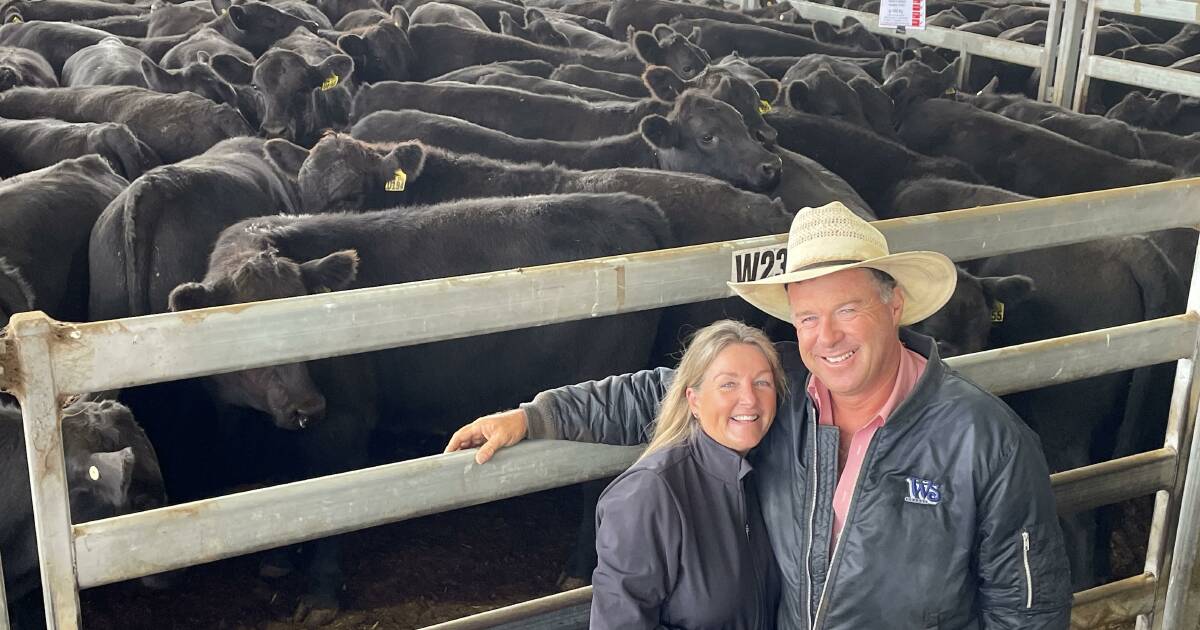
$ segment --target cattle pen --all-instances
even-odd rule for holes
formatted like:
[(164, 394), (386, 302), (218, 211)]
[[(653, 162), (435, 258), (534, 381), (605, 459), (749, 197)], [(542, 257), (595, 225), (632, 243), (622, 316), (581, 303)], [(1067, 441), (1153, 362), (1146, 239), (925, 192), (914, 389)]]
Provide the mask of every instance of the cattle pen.
[[(71, 395), (608, 315), (726, 297), (731, 255), (736, 250), (784, 243), (784, 236), (769, 236), (651, 252), (226, 307), (81, 324), (57, 322), (38, 312), (16, 315), (0, 344), (0, 386), (22, 402), (48, 628), (81, 628), (78, 590), (615, 474), (635, 460), (637, 448), (546, 441), (526, 443), (499, 454), (493, 463), (477, 466), (468, 452), (434, 456), (75, 525), (70, 524), (62, 442), (60, 401)], [(1196, 368), (1200, 353), (1200, 273), (1194, 273), (1185, 314), (957, 357), (949, 363), (994, 393), (1002, 394), (1160, 363), (1178, 361), (1163, 448), (1056, 474), (1052, 478), (1060, 515), (1156, 493), (1156, 504), (1144, 574), (1076, 594), (1072, 624), (1081, 628), (1153, 614), (1155, 628), (1194, 628), (1200, 598), (1190, 597), (1200, 536), (1200, 469), (1187, 466), (1200, 442), (1193, 439), (1200, 396)], [(1115, 236), (1200, 225), (1200, 182), (1198, 178), (877, 222), (895, 251), (934, 249), (958, 261)], [(589, 592), (586, 588), (436, 626), (440, 628), (564, 628), (586, 626)]]

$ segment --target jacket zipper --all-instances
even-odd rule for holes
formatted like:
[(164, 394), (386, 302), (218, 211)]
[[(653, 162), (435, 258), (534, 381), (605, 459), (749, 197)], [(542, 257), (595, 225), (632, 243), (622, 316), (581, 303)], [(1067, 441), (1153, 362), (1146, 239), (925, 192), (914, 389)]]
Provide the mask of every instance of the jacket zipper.
[(747, 545), (747, 550), (754, 573), (756, 592), (756, 600), (754, 628), (762, 627), (763, 591), (765, 590), (761, 582), (759, 569), (755, 555), (754, 547), (751, 541), (751, 531), (746, 498), (745, 481), (739, 480), (739, 489), (744, 527)]
[(1022, 530), (1023, 554), (1023, 558), (1026, 581), (1026, 609), (1031, 609), (1033, 601), (1033, 589), (1032, 576), (1029, 557), (1029, 553), (1031, 547), (1029, 534), (1027, 530)]
[(817, 487), (818, 468), (817, 461), (818, 451), (817, 447), (818, 435), (815, 411), (810, 401), (808, 405), (809, 416), (812, 421), (811, 440), (813, 444), (813, 457), (809, 467), (811, 474), (813, 491), (808, 529), (808, 546), (805, 567), (808, 586), (805, 598), (808, 626), (813, 627), (816, 623), (813, 614), (811, 597), (813, 580), (811, 574), (811, 554), (813, 545), (815, 516), (817, 497)]

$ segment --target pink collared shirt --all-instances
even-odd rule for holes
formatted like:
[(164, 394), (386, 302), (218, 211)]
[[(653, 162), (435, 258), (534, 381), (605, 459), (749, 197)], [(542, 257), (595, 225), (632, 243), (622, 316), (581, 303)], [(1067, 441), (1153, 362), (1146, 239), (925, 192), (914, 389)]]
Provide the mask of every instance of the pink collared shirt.
[[(834, 517), (831, 549), (839, 538), (868, 446), (873, 436), (899, 404), (911, 393), (925, 368), (928, 359), (905, 347), (901, 357), (898, 375), (893, 391), (871, 421), (854, 433), (835, 491), (833, 503)], [(809, 379), (807, 390), (817, 412), (819, 424), (834, 425), (833, 411), (829, 389), (814, 376)]]

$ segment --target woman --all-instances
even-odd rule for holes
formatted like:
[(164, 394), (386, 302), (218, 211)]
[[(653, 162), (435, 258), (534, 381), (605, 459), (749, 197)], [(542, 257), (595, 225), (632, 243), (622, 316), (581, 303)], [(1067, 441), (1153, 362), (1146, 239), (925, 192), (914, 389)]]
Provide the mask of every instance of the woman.
[(603, 491), (597, 509), (597, 549), (599, 562), (593, 576), (591, 629), (673, 628), (738, 630), (772, 628), (779, 594), (778, 571), (765, 532), (746, 454), (760, 442), (772, 423), (785, 381), (779, 359), (771, 343), (760, 330), (735, 321), (721, 320), (697, 332), (681, 360), (676, 375), (661, 404), (650, 443), (640, 459)]

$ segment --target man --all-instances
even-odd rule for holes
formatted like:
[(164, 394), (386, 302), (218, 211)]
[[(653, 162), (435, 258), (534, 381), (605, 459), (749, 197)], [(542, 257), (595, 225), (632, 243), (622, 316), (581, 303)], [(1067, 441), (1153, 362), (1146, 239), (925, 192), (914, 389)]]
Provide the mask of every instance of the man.
[[(790, 228), (785, 273), (762, 281), (730, 284), (734, 291), (760, 309), (795, 325), (798, 343), (778, 344), (792, 389), (779, 406), (774, 427), (751, 454), (768, 535), (785, 583), (775, 627), (854, 630), (904, 628), (977, 629), (1067, 629), (1071, 600), (1069, 572), (1045, 462), (1037, 436), (1002, 402), (952, 370), (939, 358), (933, 339), (899, 329), (933, 314), (950, 298), (957, 280), (954, 265), (936, 252), (889, 253), (883, 234), (838, 203), (799, 211)], [(519, 409), (479, 419), (454, 434), (447, 451), (481, 445), (476, 461), (485, 462), (497, 449), (530, 437), (632, 444), (643, 442), (658, 400), (673, 376), (670, 370), (658, 369), (546, 391)]]

